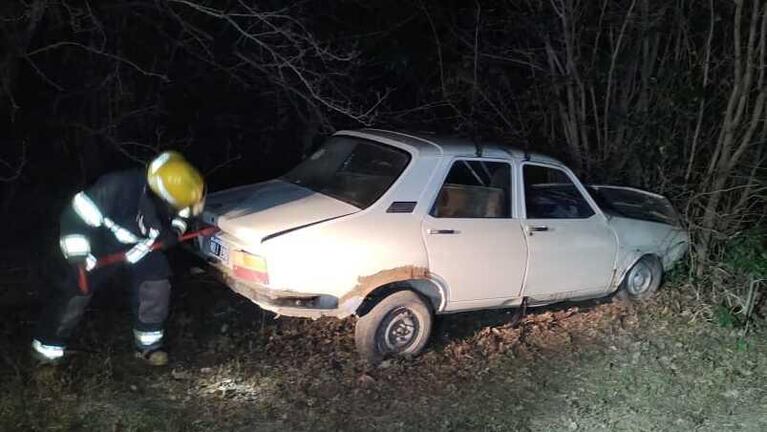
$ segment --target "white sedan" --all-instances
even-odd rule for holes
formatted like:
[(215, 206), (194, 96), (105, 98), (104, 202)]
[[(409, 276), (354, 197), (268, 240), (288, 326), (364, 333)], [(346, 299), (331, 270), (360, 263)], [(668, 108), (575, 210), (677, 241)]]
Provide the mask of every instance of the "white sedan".
[(657, 291), (664, 273), (687, 252), (688, 237), (670, 203), (663, 196), (635, 189), (610, 186), (584, 186), (568, 168), (553, 158), (496, 145), (475, 146), (471, 141), (370, 129), (338, 132), (306, 160), (280, 179), (220, 191), (209, 196), (203, 221), (220, 229), (219, 233), (198, 242), (198, 251), (223, 277), (228, 286), (263, 308), (281, 315), (304, 317), (358, 317), (355, 335), (358, 351), (370, 362), (391, 355), (415, 355), (424, 349), (431, 331), (433, 315), (471, 310), (543, 305), (559, 301), (601, 297), (617, 291), (628, 299), (644, 299)]

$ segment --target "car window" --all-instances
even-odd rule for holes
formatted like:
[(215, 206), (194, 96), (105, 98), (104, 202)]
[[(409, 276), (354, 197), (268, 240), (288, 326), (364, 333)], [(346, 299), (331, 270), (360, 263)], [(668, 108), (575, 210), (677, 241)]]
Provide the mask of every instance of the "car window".
[(438, 218), (509, 218), (511, 214), (511, 169), (508, 163), (491, 161), (469, 160), (459, 160), (454, 162), (442, 187), (432, 209), (431, 215)]
[(333, 137), (323, 146), (281, 179), (340, 200), (363, 209), (369, 207), (383, 195), (402, 173), (410, 160), (410, 155), (403, 150), (383, 144), (351, 137)]
[(564, 171), (558, 169), (537, 165), (525, 164), (523, 168), (526, 213), (528, 219), (570, 219), (587, 218), (593, 215), (594, 211), (574, 184)]

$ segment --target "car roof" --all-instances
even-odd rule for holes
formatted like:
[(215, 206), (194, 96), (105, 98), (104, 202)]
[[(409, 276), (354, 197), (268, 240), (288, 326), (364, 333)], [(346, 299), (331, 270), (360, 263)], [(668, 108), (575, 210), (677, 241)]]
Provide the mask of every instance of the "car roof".
[[(477, 157), (477, 147), (470, 139), (453, 136), (445, 136), (423, 132), (402, 132), (379, 129), (367, 128), (363, 129), (338, 131), (335, 135), (350, 135), (391, 144), (395, 143), (414, 151), (422, 156), (432, 156), (436, 157), (447, 156), (456, 156)], [(515, 147), (489, 142), (481, 142), (482, 157), (494, 158), (512, 158), (521, 160), (526, 158), (524, 151)], [(563, 165), (557, 159), (541, 154), (533, 152), (529, 152), (527, 157), (532, 161)]]

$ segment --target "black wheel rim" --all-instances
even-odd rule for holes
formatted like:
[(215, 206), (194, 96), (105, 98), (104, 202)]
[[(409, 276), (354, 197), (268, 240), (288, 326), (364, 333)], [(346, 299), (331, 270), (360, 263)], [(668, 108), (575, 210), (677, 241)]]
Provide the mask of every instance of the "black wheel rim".
[(379, 351), (385, 354), (399, 354), (406, 353), (415, 343), (420, 332), (420, 323), (415, 313), (407, 307), (398, 307), (387, 314), (381, 322), (377, 331), (377, 340)]

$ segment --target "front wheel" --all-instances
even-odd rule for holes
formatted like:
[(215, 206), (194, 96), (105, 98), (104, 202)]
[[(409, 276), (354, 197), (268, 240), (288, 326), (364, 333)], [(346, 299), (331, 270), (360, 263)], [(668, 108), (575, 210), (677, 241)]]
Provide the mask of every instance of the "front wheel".
[(355, 341), (357, 349), (363, 359), (372, 364), (380, 362), (384, 357), (393, 356), (413, 356), (419, 354), (427, 344), (431, 331), (433, 318), (430, 308), (417, 294), (411, 291), (400, 291), (387, 296), (377, 304), (365, 315), (358, 320), (355, 330)]
[(618, 294), (619, 298), (626, 300), (637, 301), (645, 300), (653, 295), (657, 290), (661, 283), (663, 272), (663, 268), (661, 263), (656, 257), (647, 255), (639, 259), (626, 274), (620, 286)]

